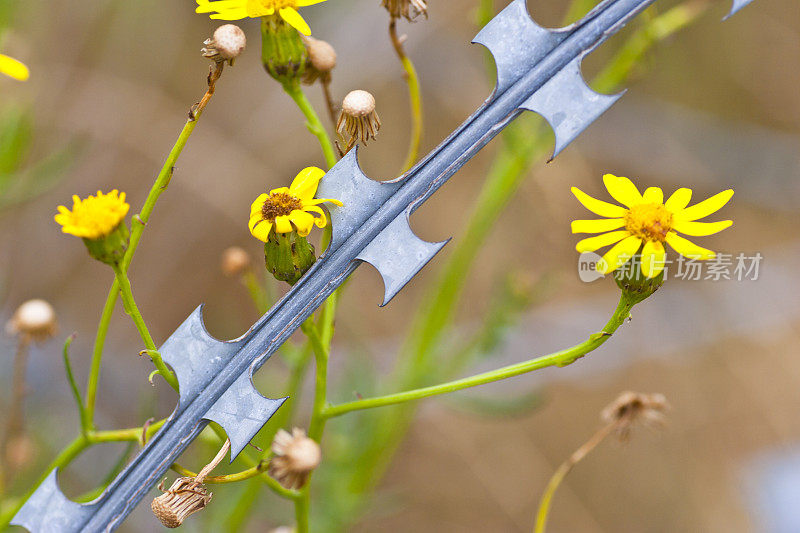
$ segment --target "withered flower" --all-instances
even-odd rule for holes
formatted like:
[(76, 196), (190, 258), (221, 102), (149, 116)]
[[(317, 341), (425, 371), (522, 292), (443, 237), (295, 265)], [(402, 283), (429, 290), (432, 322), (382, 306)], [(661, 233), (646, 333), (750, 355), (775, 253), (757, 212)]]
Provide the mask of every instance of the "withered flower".
[(298, 489), (304, 486), (311, 472), (321, 463), (321, 451), (319, 445), (313, 440), (307, 437), (305, 431), (295, 427), (291, 433), (281, 429), (276, 435), (272, 445), (272, 450), (275, 455), (270, 462), (269, 475), (279, 481), (285, 488)]
[(655, 426), (663, 426), (665, 419), (665, 414), (670, 408), (669, 404), (663, 394), (655, 393), (650, 394), (625, 391), (618, 396), (614, 401), (605, 407), (601, 413), (601, 419), (608, 424), (613, 424), (617, 437), (623, 441), (629, 439), (633, 426), (640, 421), (646, 425)]

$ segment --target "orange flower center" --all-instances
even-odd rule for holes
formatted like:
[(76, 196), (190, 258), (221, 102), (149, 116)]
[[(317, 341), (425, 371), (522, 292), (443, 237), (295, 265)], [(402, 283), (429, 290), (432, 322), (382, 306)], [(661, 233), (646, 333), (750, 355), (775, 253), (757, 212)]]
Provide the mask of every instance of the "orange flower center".
[(250, 16), (262, 16), (266, 14), (267, 10), (271, 9), (276, 11), (287, 7), (296, 8), (297, 0), (247, 0), (247, 11)]
[(672, 213), (666, 209), (664, 205), (659, 203), (648, 203), (633, 206), (627, 212), (624, 218), (625, 226), (630, 233), (647, 241), (657, 241), (664, 242), (668, 233), (672, 227), (673, 219)]
[(272, 193), (265, 201), (261, 211), (263, 219), (273, 223), (277, 217), (289, 215), (292, 211), (302, 209), (302, 201), (296, 197), (286, 193)]

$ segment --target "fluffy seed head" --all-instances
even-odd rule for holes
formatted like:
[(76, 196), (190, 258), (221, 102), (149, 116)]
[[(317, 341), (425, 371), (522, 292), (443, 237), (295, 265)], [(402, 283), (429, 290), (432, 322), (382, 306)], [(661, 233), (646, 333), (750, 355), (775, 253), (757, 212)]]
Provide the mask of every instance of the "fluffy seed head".
[(335, 50), (332, 45), (325, 41), (316, 39), (312, 37), (303, 37), (308, 53), (308, 60), (312, 67), (321, 72), (329, 72), (337, 65), (337, 55)]
[(227, 276), (231, 277), (240, 275), (243, 273), (250, 267), (251, 261), (250, 255), (243, 248), (236, 246), (227, 248), (223, 253), (221, 264), (222, 272)]
[(376, 104), (374, 96), (369, 92), (362, 90), (354, 90), (347, 94), (342, 103), (342, 112), (353, 117), (363, 117), (375, 112)]
[(40, 342), (51, 338), (55, 333), (57, 328), (57, 324), (55, 312), (52, 306), (46, 301), (39, 299), (34, 299), (25, 302), (18, 307), (11, 319), (6, 325), (7, 333), (14, 335), (23, 335)]
[(276, 435), (272, 445), (272, 450), (275, 456), (270, 463), (269, 474), (276, 479), (286, 488), (298, 489), (304, 486), (309, 475), (321, 462), (321, 451), (319, 445), (307, 436), (303, 430), (294, 427), (291, 434), (284, 430), (280, 430)]
[(231, 62), (243, 52), (246, 46), (246, 37), (243, 31), (237, 26), (233, 24), (226, 24), (216, 29), (211, 39), (207, 39), (204, 43), (206, 46), (202, 50), (204, 57), (212, 59), (218, 62), (226, 61)]

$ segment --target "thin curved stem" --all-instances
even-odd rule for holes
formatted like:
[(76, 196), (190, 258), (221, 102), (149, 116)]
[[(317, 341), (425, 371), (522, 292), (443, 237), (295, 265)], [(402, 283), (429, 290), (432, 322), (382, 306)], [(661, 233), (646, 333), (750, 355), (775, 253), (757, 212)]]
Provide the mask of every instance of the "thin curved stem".
[[(190, 110), (189, 118), (185, 124), (158, 174), (138, 215), (133, 216), (129, 246), (123, 258), (121, 267), (123, 271), (127, 271), (138, 246), (140, 238), (160, 196), (168, 187), (177, 161), (195, 128), (199, 119), (214, 93), (216, 84), (223, 71), (224, 63), (218, 63), (208, 78), (208, 88), (201, 101)], [(100, 319), (95, 339), (85, 395), (86, 407), (86, 423), (83, 430), (88, 431), (93, 428), (95, 408), (104, 346), (107, 333), (117, 300), (120, 288), (116, 278), (109, 291)]]
[(601, 331), (592, 335), (585, 341), (569, 348), (527, 361), (469, 377), (436, 385), (378, 397), (359, 400), (328, 407), (322, 411), (323, 418), (331, 418), (355, 411), (397, 404), (457, 391), (509, 378), (551, 366), (565, 366), (584, 356), (604, 344), (625, 320), (634, 304), (623, 294), (616, 309), (610, 320)]
[(328, 168), (331, 168), (337, 162), (337, 158), (334, 147), (328, 134), (312, 105), (311, 105), (297, 80), (292, 80), (282, 84), (283, 89), (293, 100), (306, 118), (306, 126), (311, 133), (317, 138), (323, 153)]
[(114, 270), (122, 299), (125, 309), (134, 323), (145, 345), (148, 354), (164, 379), (177, 391), (179, 388), (177, 379), (164, 362), (160, 354), (157, 350), (151, 335), (134, 299), (129, 279), (126, 274), (119, 265), (113, 265)]
[(405, 72), (404, 76), (408, 85), (412, 126), (407, 156), (402, 169), (401, 174), (405, 173), (413, 166), (417, 159), (423, 131), (423, 119), (421, 89), (418, 75), (412, 62), (405, 52), (403, 46), (404, 38), (400, 38), (397, 33), (395, 18), (391, 18), (389, 25), (389, 33), (392, 44)]

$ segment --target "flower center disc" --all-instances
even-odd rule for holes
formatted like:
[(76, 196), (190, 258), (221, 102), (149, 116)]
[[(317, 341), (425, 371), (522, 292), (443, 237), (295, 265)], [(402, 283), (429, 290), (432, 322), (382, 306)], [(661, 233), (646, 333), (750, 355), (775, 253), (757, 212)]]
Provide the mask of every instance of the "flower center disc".
[(262, 208), (262, 215), (263, 219), (272, 222), (279, 216), (288, 216), (292, 211), (302, 209), (302, 202), (297, 198), (291, 195), (284, 193), (272, 193), (266, 200)]
[(261, 16), (266, 10), (273, 9), (276, 11), (286, 7), (296, 7), (296, 0), (248, 0), (248, 12), (259, 13), (257, 16)]
[(629, 209), (625, 217), (625, 222), (626, 228), (634, 235), (646, 240), (663, 242), (671, 228), (673, 220), (673, 216), (671, 212), (666, 209), (663, 204), (650, 203), (644, 204), (636, 205)]

